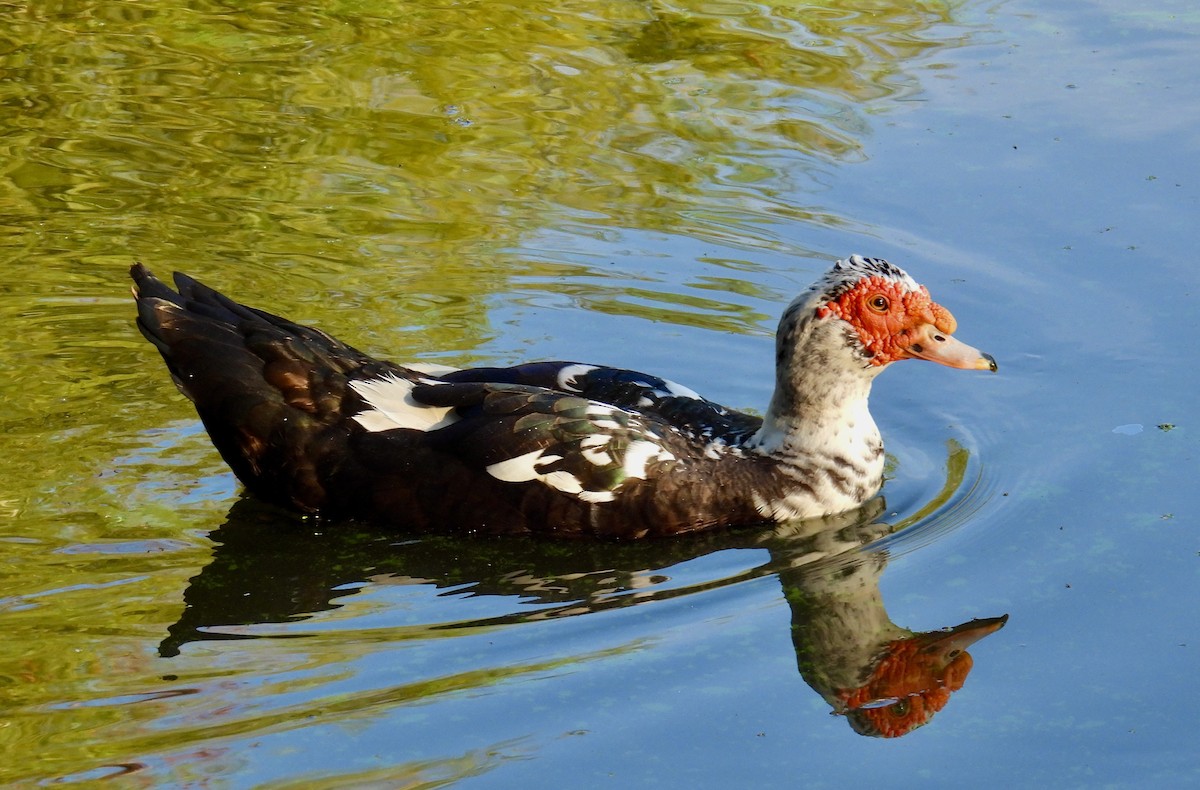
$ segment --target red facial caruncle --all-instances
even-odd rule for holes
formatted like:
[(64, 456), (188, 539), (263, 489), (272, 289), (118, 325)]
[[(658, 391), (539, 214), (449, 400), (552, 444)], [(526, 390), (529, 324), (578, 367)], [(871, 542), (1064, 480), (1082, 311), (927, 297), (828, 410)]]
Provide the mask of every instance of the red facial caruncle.
[(995, 370), (995, 365), (991, 358), (950, 337), (956, 328), (956, 321), (949, 311), (933, 301), (924, 286), (913, 291), (897, 280), (880, 276), (869, 276), (863, 278), (839, 297), (819, 307), (817, 313), (819, 317), (837, 316), (854, 327), (874, 366), (882, 366), (901, 359), (919, 357), (953, 367)]

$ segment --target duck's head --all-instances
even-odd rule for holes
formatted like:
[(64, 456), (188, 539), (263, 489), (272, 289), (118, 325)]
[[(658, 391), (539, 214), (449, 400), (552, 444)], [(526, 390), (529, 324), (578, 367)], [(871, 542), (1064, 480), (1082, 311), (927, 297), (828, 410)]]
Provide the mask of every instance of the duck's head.
[(838, 334), (857, 365), (873, 374), (889, 364), (902, 359), (919, 358), (956, 368), (996, 371), (997, 365), (992, 357), (954, 338), (956, 321), (949, 311), (932, 300), (927, 289), (898, 267), (882, 259), (853, 255), (838, 262), (790, 307), (793, 328), (805, 325), (823, 335)]

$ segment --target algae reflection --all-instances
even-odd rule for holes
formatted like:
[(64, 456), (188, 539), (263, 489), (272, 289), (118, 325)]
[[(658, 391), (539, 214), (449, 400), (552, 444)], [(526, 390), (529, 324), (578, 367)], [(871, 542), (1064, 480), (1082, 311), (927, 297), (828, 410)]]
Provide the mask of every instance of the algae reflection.
[[(337, 600), (370, 585), (419, 585), (455, 593), (427, 624), (412, 627), (411, 639), (436, 639), (662, 601), (766, 576), (778, 577), (791, 613), (791, 634), (802, 679), (859, 733), (894, 738), (928, 722), (963, 684), (973, 662), (965, 648), (1003, 626), (1006, 616), (971, 621), (940, 631), (917, 633), (893, 624), (887, 614), (877, 585), (888, 555), (871, 544), (893, 533), (890, 526), (874, 519), (883, 505), (877, 499), (864, 511), (762, 531), (752, 530), (638, 544), (539, 541), (525, 538), (473, 539), (439, 536), (397, 542), (396, 536), (346, 525), (313, 534), (311, 526), (247, 498), (235, 504), (226, 524), (211, 535), (218, 544), (212, 561), (183, 593), (187, 608), (159, 647), (162, 657), (176, 656), (190, 641), (265, 638), (271, 631), (256, 626), (293, 622), (340, 605)], [(767, 561), (727, 577), (682, 585), (672, 580), (672, 568), (716, 552), (765, 549)], [(460, 597), (499, 596), (520, 600), (518, 610), (495, 616), (462, 619)], [(429, 694), (462, 688), (458, 682), (443, 688), (431, 679)], [(303, 637), (303, 628), (292, 627), (287, 636)]]
[(314, 243), (348, 261), (367, 251), (395, 253), (395, 244), (426, 243), (442, 251), (478, 239), (504, 240), (511, 231), (543, 226), (550, 215), (581, 222), (713, 234), (719, 225), (692, 215), (694, 209), (722, 214), (738, 209), (806, 220), (837, 220), (819, 207), (796, 209), (779, 191), (792, 183), (820, 184), (825, 165), (861, 159), (869, 103), (919, 91), (916, 69), (928, 53), (966, 40), (946, 2), (833, 2), (811, 5), (729, 2), (715, 8), (694, 2), (473, 4), (363, 3), (351, 14), (343, 3), (314, 3), (304, 10), (262, 5), (239, 12), (221, 4), (161, 2), (122, 6), (77, 0), (51, 15), (34, 6), (10, 12), (0, 42), (0, 58), (12, 94), (24, 98), (2, 124), (10, 166), (4, 167), (0, 203), (30, 220), (77, 215), (117, 219), (122, 245), (100, 230), (88, 245), (106, 253), (171, 232), (174, 223), (224, 252), (256, 250), (314, 260)]

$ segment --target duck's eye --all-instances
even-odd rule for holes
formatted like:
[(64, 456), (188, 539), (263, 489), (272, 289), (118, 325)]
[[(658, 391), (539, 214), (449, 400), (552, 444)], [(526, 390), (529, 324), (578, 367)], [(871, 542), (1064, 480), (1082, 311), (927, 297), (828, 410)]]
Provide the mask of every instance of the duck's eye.
[(888, 310), (890, 303), (887, 297), (881, 294), (876, 294), (869, 299), (868, 302), (869, 307), (874, 311), (880, 313), (884, 313)]

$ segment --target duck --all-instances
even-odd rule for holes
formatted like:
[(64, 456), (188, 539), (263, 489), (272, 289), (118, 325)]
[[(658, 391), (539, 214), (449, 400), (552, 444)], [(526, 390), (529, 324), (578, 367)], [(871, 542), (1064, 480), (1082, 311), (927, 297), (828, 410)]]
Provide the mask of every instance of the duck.
[(376, 522), (404, 530), (632, 540), (813, 518), (855, 510), (877, 494), (883, 482), (884, 446), (867, 404), (873, 380), (885, 369), (900, 360), (921, 359), (958, 369), (996, 371), (995, 358), (957, 340), (955, 318), (905, 271), (884, 259), (853, 255), (837, 262), (784, 309), (776, 333), (774, 390), (763, 416), (727, 408), (674, 381), (632, 370), (568, 361), (541, 361), (506, 367), (451, 368), (380, 360), (314, 328), (241, 304), (184, 274), (175, 273), (173, 290), (139, 262), (130, 268), (139, 330), (158, 349), (177, 388), (191, 401), (218, 452), (250, 494), (314, 518)]

